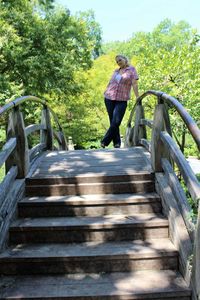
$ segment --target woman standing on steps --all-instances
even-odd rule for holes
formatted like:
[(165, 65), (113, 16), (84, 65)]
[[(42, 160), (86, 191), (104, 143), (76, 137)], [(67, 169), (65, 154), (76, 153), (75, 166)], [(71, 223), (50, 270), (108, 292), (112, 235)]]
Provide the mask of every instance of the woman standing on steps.
[(125, 56), (121, 55), (117, 55), (115, 58), (117, 64), (118, 64), (119, 68), (115, 70), (108, 85), (104, 94), (105, 98), (105, 104), (109, 118), (110, 122), (110, 126), (106, 133), (101, 142), (101, 147), (105, 148), (112, 141), (115, 148), (120, 148), (121, 144), (120, 133), (119, 128), (127, 107), (127, 102), (130, 98), (131, 91), (131, 87), (133, 87), (134, 93), (137, 99), (138, 95), (139, 97), (138, 91), (138, 87), (137, 80), (139, 79), (136, 70), (133, 66), (129, 64), (128, 60)]

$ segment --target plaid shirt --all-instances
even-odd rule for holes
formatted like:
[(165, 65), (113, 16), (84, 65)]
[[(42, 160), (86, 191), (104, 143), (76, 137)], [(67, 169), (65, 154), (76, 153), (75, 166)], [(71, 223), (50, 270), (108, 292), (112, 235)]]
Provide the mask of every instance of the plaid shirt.
[(130, 99), (131, 89), (132, 83), (133, 85), (133, 80), (138, 80), (139, 78), (137, 74), (136, 69), (132, 66), (128, 66), (128, 67), (124, 69), (123, 73), (121, 74), (121, 78), (122, 79), (118, 80), (119, 73), (119, 69), (115, 70), (109, 83), (104, 94), (105, 98), (112, 100), (122, 101), (126, 101)]

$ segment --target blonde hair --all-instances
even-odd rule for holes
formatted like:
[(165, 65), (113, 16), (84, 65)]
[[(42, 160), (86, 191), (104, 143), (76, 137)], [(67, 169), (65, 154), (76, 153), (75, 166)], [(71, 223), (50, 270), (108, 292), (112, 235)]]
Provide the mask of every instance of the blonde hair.
[(119, 54), (117, 55), (116, 55), (115, 59), (120, 58), (124, 59), (126, 61), (126, 65), (129, 66), (129, 61), (128, 57), (124, 56), (126, 55)]

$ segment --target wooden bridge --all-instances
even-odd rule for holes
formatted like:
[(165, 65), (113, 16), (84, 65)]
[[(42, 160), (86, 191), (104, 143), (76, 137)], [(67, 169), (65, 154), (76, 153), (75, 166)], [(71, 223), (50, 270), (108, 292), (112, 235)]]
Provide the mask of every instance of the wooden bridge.
[[(200, 207), (198, 203), (200, 196), (200, 185), (183, 154), (172, 137), (168, 110), (172, 107), (177, 110), (200, 150), (200, 131), (188, 113), (176, 99), (162, 92), (149, 91), (138, 98), (129, 118), (124, 148), (118, 149), (81, 150), (69, 151), (62, 129), (55, 114), (48, 106), (46, 102), (31, 96), (23, 97), (4, 106), (0, 111), (7, 129), (6, 141), (0, 153), (0, 166), (5, 165), (5, 175), (0, 184), (0, 299), (64, 299), (91, 300), (171, 299), (196, 300), (200, 299)], [(40, 124), (25, 126), (23, 116), (20, 110), (24, 103), (31, 101), (42, 106), (42, 116)], [(152, 121), (145, 119), (143, 99), (154, 95), (158, 100)], [(177, 175), (178, 170), (191, 197), (199, 209), (195, 220), (190, 219), (191, 209), (187, 197)], [(39, 132), (39, 142), (31, 148), (28, 142), (28, 135)], [(53, 129), (51, 117), (54, 119), (53, 124), (57, 126), (57, 131)], [(151, 135), (147, 134), (147, 127), (151, 129)], [(8, 124), (5, 115), (9, 113)]]

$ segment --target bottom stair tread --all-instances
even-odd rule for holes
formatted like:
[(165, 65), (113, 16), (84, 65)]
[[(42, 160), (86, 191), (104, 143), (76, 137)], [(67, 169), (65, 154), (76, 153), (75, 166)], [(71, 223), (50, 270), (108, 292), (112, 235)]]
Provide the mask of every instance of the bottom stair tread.
[(166, 271), (140, 271), (125, 273), (115, 273), (105, 274), (101, 273), (97, 274), (71, 274), (60, 276), (16, 276), (3, 276), (0, 281), (0, 299), (74, 299), (78, 300), (87, 299), (110, 299), (115, 300), (148, 299), (178, 299), (189, 300), (191, 292), (190, 290), (181, 276), (178, 272), (168, 270)]

